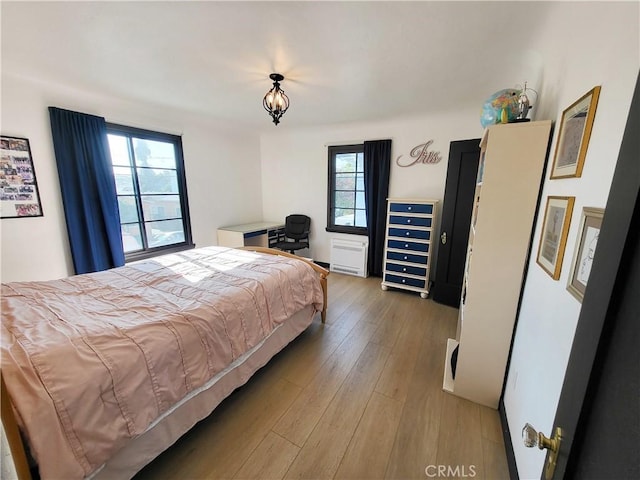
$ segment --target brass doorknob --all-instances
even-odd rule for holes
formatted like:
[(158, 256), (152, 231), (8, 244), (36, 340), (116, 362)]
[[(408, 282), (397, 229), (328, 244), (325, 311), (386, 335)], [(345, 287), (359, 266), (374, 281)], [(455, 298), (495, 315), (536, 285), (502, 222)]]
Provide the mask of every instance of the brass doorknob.
[(526, 423), (522, 431), (522, 436), (525, 447), (533, 447), (538, 446), (539, 450), (546, 449), (550, 450), (547, 463), (545, 470), (545, 477), (547, 480), (551, 480), (555, 469), (562, 439), (562, 430), (560, 427), (556, 427), (553, 437), (549, 438), (540, 432), (537, 432), (534, 427), (527, 423)]

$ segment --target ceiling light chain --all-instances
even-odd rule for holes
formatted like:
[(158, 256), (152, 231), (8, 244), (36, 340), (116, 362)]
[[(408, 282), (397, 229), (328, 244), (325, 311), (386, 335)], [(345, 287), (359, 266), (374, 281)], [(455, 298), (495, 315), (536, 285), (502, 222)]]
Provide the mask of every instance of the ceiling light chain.
[(263, 106), (273, 119), (274, 124), (278, 125), (282, 116), (286, 112), (289, 107), (289, 99), (282, 89), (280, 87), (280, 82), (285, 79), (283, 75), (276, 73), (272, 73), (269, 78), (274, 81), (273, 86), (266, 94), (263, 100)]

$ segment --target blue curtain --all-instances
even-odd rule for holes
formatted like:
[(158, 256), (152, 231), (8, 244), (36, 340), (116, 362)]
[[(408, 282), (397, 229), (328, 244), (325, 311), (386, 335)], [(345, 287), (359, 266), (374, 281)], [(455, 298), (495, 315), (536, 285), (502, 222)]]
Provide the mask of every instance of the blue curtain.
[(104, 118), (66, 110), (53, 107), (49, 107), (52, 135), (70, 245), (76, 274), (89, 273), (124, 265), (124, 256), (115, 183), (111, 162), (107, 136), (106, 123)]
[(391, 157), (391, 140), (364, 141), (364, 162), (365, 198), (369, 244), (368, 255), (368, 264), (369, 274), (373, 276), (382, 277), (386, 220), (386, 204), (388, 193)]

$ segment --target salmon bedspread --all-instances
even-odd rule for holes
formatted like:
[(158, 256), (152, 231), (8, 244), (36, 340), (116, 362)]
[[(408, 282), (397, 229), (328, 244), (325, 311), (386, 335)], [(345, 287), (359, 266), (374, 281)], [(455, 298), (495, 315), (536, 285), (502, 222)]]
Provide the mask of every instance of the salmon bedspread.
[(131, 439), (144, 433), (150, 425), (190, 392), (202, 386), (246, 352), (259, 344), (281, 323), (306, 306), (313, 305), (318, 312), (322, 309), (323, 295), (318, 276), (308, 264), (299, 260), (219, 247), (208, 247), (142, 261), (106, 271), (50, 281), (6, 283), (2, 285), (2, 370), (6, 385), (15, 404), (17, 415), (43, 478), (66, 479), (87, 477)]

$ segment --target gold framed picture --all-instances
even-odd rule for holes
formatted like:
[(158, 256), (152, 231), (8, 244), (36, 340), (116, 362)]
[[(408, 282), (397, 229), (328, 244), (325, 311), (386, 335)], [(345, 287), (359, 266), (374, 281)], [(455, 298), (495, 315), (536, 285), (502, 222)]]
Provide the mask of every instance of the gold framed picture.
[(584, 207), (582, 213), (577, 241), (573, 257), (567, 289), (575, 298), (582, 302), (590, 273), (600, 231), (604, 212), (603, 208)]
[(537, 263), (555, 280), (559, 279), (573, 208), (576, 197), (549, 196), (547, 199), (540, 241), (537, 256)]
[(589, 141), (595, 116), (597, 104), (600, 92), (600, 86), (596, 86), (563, 111), (555, 152), (553, 165), (550, 178), (554, 179), (574, 177), (581, 177)]

